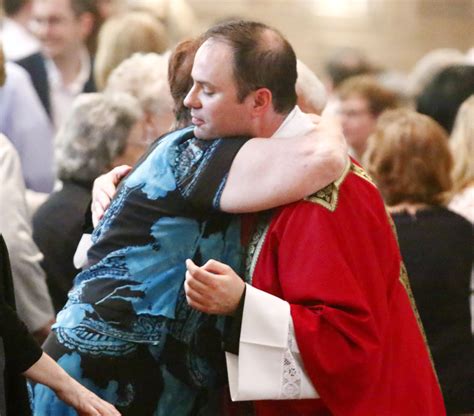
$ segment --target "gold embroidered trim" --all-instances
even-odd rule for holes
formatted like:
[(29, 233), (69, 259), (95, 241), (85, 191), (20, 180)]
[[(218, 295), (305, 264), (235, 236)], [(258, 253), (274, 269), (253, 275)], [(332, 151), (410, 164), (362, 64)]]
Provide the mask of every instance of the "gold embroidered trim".
[(309, 196), (304, 199), (307, 201), (312, 202), (321, 205), (330, 211), (334, 212), (337, 206), (339, 191), (340, 186), (348, 174), (351, 170), (352, 162), (349, 160), (341, 176), (335, 181), (328, 185), (324, 188)]
[(371, 177), (363, 168), (359, 166), (354, 163), (352, 163), (351, 166), (351, 171), (356, 175), (367, 181), (376, 187), (375, 183)]
[(271, 219), (272, 217), (273, 211), (262, 214), (261, 215), (255, 230), (250, 241), (248, 245), (245, 262), (245, 281), (251, 285), (254, 271), (269, 228)]

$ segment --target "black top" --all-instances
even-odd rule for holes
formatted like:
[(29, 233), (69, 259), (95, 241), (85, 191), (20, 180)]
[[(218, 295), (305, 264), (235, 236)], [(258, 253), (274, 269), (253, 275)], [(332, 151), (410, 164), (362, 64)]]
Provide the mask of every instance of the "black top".
[(38, 208), (33, 217), (33, 239), (44, 256), (41, 265), (47, 276), (47, 284), (56, 312), (62, 309), (67, 300), (67, 295), (72, 286), (74, 277), (79, 271), (73, 266), (73, 257), (83, 233), (84, 212), (89, 208), (92, 187), (92, 183), (81, 183), (76, 181), (64, 180), (62, 189), (51, 194), (43, 205)]
[(30, 413), (26, 389), (26, 379), (20, 374), (33, 365), (42, 356), (42, 351), (23, 323), (18, 317), (14, 310), (15, 304), (10, 263), (7, 248), (2, 236), (0, 234), (0, 337), (4, 344), (5, 360), (5, 370), (3, 374), (4, 379), (7, 415), (29, 415)]
[(474, 354), (469, 303), (471, 270), (473, 263), (473, 229), (472, 224), (460, 216), (444, 208), (434, 207), (418, 211), (415, 216), (404, 213), (392, 214), (396, 225), (402, 257), (405, 263), (418, 310), (423, 324), (443, 392), (448, 413), (474, 411)]

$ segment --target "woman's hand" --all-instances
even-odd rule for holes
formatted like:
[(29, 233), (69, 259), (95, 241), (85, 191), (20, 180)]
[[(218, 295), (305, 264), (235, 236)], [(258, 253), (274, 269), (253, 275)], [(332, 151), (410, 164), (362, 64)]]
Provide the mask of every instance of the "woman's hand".
[(129, 173), (132, 168), (126, 165), (122, 165), (117, 167), (116, 167), (107, 173), (98, 177), (94, 182), (92, 193), (92, 204), (91, 206), (93, 226), (96, 227), (98, 223), (108, 208), (112, 199), (116, 192), (116, 189), (121, 180)]

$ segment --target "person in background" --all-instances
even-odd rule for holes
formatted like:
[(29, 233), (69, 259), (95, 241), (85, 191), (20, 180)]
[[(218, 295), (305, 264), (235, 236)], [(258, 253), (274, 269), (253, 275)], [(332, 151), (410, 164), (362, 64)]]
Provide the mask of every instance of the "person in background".
[(471, 269), (473, 264), (474, 233), (471, 223), (459, 215), (447, 209), (445, 205), (452, 186), (451, 176), (452, 158), (448, 145), (448, 138), (441, 126), (430, 118), (412, 111), (402, 109), (387, 112), (380, 117), (375, 132), (370, 138), (366, 158), (367, 169), (383, 195), (396, 226), (401, 253), (406, 266), (410, 282), (441, 386), (448, 414), (474, 413), (474, 361), (469, 302)]
[(74, 408), (80, 416), (120, 416), (119, 412), (111, 405), (102, 400), (72, 378), (53, 360), (45, 353), (41, 349), (18, 316), (15, 311), (14, 291), (8, 251), (3, 237), (0, 233), (0, 375), (0, 415), (5, 416), (27, 416), (31, 415), (26, 387), (26, 378), (33, 382), (42, 383), (50, 388), (64, 401)]
[(196, 29), (198, 26), (198, 20), (192, 7), (187, 0), (125, 0), (130, 11), (142, 11), (150, 14), (165, 27), (168, 36), (170, 40), (171, 45), (175, 45), (181, 41), (196, 35)]
[(168, 82), (168, 56), (154, 53), (143, 54), (138, 52), (124, 61), (110, 74), (104, 92), (108, 93), (121, 92), (129, 94), (137, 99), (144, 115), (144, 140), (150, 143), (165, 133), (169, 131), (174, 119), (172, 110), (173, 106), (173, 102), (170, 93)]
[(2, 80), (0, 87), (0, 133), (4, 134), (12, 143), (19, 155), (21, 162), (21, 169), (24, 181), (28, 190), (27, 196), (29, 205), (33, 208), (43, 202), (47, 193), (52, 191), (54, 183), (53, 156), (53, 129), (49, 119), (39, 100), (29, 77), (25, 70), (13, 62), (4, 62), (4, 55), (0, 43), (0, 65), (2, 73), (7, 78)]
[(48, 287), (56, 313), (64, 306), (74, 277), (78, 272), (73, 263), (73, 256), (83, 233), (82, 226), (85, 212), (90, 202), (90, 196), (94, 179), (117, 165), (126, 164), (133, 166), (148, 146), (143, 137), (144, 127), (143, 113), (136, 99), (124, 93), (107, 94), (97, 93), (88, 93), (77, 97), (68, 118), (55, 137), (56, 157), (56, 167), (58, 179), (62, 181), (61, 189), (52, 193), (44, 204), (36, 212), (33, 218), (33, 238), (44, 257), (41, 264), (46, 273)]
[(40, 48), (40, 44), (33, 34), (29, 31), (29, 25), (31, 17), (32, 0), (3, 0), (3, 4), (5, 15), (0, 21), (1, 25), (0, 32), (6, 59), (10, 61), (17, 60), (38, 52)]
[[(11, 142), (4, 135), (0, 133), (0, 198), (2, 211), (0, 217), (0, 231), (4, 236), (12, 250), (12, 267), (19, 315), (39, 342), (43, 341), (49, 333), (51, 325), (54, 320), (53, 308), (46, 284), (46, 277), (39, 263), (42, 257), (32, 238), (30, 214), (26, 203), (25, 186), (22, 174), (20, 159), (17, 152)], [(3, 63), (3, 55), (0, 47), (0, 86), (5, 82), (6, 72)], [(3, 98), (4, 89), (0, 88), (0, 98)], [(4, 99), (0, 99), (0, 104), (4, 104)]]
[[(449, 203), (449, 209), (463, 216), (474, 224), (474, 117), (474, 95), (471, 95), (461, 106), (456, 117), (453, 131), (450, 137), (449, 143), (453, 157), (452, 181), (453, 181), (452, 199)], [(471, 275), (471, 331), (474, 335), (474, 265)]]
[(137, 52), (148, 53), (164, 53), (168, 46), (168, 39), (165, 29), (162, 24), (154, 19), (151, 15), (144, 12), (127, 12), (127, 13), (112, 17), (106, 21), (99, 32), (98, 41), (98, 46), (94, 64), (94, 78), (98, 90), (102, 90), (106, 87), (107, 80), (111, 72), (122, 62)]
[(295, 87), (298, 99), (297, 104), (302, 111), (306, 113), (321, 114), (327, 102), (327, 93), (323, 83), (319, 79), (303, 62), (298, 59), (297, 62), (297, 71), (298, 75)]
[(431, 117), (441, 125), (446, 130), (449, 136), (452, 131), (456, 115), (460, 106), (470, 95), (474, 94), (474, 65), (454, 65), (446, 68), (437, 74), (425, 87), (416, 98), (416, 110), (421, 113)]
[(337, 91), (340, 102), (340, 111), (344, 133), (349, 146), (351, 155), (360, 163), (367, 145), (367, 141), (370, 134), (374, 131), (377, 119), (382, 112), (387, 109), (394, 108), (397, 104), (397, 99), (396, 94), (380, 85), (375, 78), (366, 75), (353, 77), (348, 79), (341, 84)]
[(456, 117), (453, 130), (451, 134), (449, 142), (453, 157), (454, 164), (452, 169), (453, 191), (453, 198), (449, 204), (449, 208), (468, 219), (472, 223), (474, 223), (474, 124), (474, 95), (471, 95), (461, 106)]
[(466, 56), (460, 50), (452, 48), (437, 48), (428, 52), (417, 61), (408, 75), (407, 93), (412, 99), (416, 99), (429, 83), (444, 69), (456, 65), (461, 65), (467, 63)]
[(80, 92), (95, 92), (95, 87), (92, 77), (92, 59), (86, 45), (88, 39), (95, 27), (97, 16), (96, 4), (95, 0), (33, 0), (33, 14), (32, 31), (39, 39), (41, 46), (41, 52), (16, 61), (27, 70), (30, 76), (37, 93), (46, 111), (52, 120), (56, 130), (60, 127), (72, 105), (74, 99)]

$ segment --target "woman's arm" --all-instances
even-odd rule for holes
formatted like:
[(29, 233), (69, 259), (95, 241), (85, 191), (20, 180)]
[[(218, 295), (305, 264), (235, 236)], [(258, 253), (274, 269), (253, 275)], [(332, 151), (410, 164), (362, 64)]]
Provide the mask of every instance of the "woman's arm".
[[(232, 164), (220, 201), (220, 209), (225, 212), (236, 213), (260, 211), (293, 202), (312, 194), (337, 179), (342, 173), (348, 161), (346, 143), (338, 120), (311, 115), (315, 128), (303, 136), (284, 139), (269, 139), (255, 138), (248, 141), (239, 151)], [(118, 184), (129, 171), (131, 167), (121, 166), (101, 176), (94, 181), (92, 210), (94, 227), (102, 217), (109, 205)]]
[(301, 137), (282, 139), (260, 139), (256, 138), (248, 141), (240, 150), (233, 161), (220, 201), (220, 209), (225, 212), (234, 213), (255, 212), (294, 202), (314, 193), (337, 179), (342, 173), (348, 161), (347, 147), (340, 124), (337, 120), (312, 116), (314, 123), (314, 129)]

